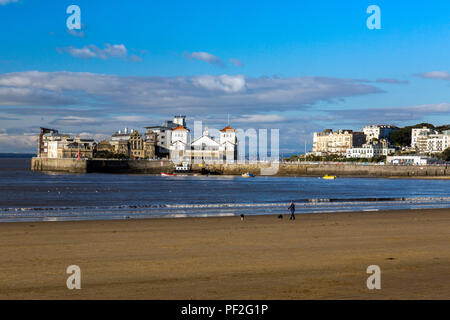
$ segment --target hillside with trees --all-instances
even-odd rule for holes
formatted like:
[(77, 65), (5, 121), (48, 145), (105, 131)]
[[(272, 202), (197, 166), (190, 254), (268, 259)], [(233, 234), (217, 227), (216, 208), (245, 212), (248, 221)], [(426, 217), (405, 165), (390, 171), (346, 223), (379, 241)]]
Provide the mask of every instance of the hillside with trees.
[(427, 123), (422, 123), (411, 126), (407, 126), (395, 131), (390, 135), (390, 139), (396, 146), (403, 147), (410, 146), (411, 144), (411, 133), (412, 129), (417, 128), (421, 128), (426, 127), (432, 129), (434, 129), (441, 132), (441, 131), (450, 130), (450, 124), (439, 126), (434, 126), (433, 124)]
[(421, 123), (413, 126), (407, 126), (395, 131), (390, 135), (390, 139), (394, 145), (401, 147), (411, 146), (411, 132), (413, 128), (420, 128), (424, 127), (431, 128), (435, 128), (434, 125), (427, 123)]

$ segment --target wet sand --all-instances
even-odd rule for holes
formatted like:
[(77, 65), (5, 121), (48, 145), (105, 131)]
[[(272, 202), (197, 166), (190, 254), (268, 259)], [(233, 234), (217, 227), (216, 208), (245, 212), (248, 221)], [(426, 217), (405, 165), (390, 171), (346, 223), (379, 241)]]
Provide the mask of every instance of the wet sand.
[[(289, 221), (287, 215), (281, 220), (274, 216), (249, 216), (242, 222), (239, 217), (160, 219), (137, 220), (19, 223), (0, 223), (0, 299), (323, 299), (450, 299), (450, 209), (425, 210), (297, 215), (296, 221)], [(81, 290), (68, 290), (66, 286), (66, 267), (77, 264), (81, 269)], [(366, 286), (367, 275), (366, 268), (370, 265), (378, 265), (381, 269), (381, 290), (368, 290)]]

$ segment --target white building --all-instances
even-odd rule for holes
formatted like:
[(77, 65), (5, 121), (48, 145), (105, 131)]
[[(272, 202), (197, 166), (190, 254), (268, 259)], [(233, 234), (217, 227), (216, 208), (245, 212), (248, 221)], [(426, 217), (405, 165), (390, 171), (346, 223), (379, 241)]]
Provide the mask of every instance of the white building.
[(441, 133), (429, 134), (427, 137), (426, 144), (426, 148), (425, 152), (430, 153), (440, 153), (450, 147), (450, 130), (448, 130)]
[(164, 122), (161, 126), (156, 126), (144, 127), (148, 130), (152, 130), (155, 133), (157, 138), (156, 145), (156, 155), (160, 157), (169, 157), (170, 153), (170, 149), (172, 141), (172, 130), (180, 126), (186, 129), (186, 119), (185, 121), (186, 116), (180, 115), (175, 117), (174, 115), (173, 120), (168, 120)]
[(443, 138), (443, 151), (444, 151), (449, 148), (450, 148), (450, 130), (446, 130), (442, 132), (442, 133), (444, 137)]
[(39, 156), (42, 157), (54, 158), (58, 158), (58, 149), (64, 146), (67, 142), (66, 140), (71, 137), (68, 135), (60, 134), (55, 130), (48, 133), (43, 134), (40, 138), (41, 141), (40, 144), (41, 147)]
[(386, 162), (387, 164), (406, 165), (426, 165), (435, 161), (435, 160), (429, 157), (421, 156), (388, 156)]
[(236, 131), (228, 125), (220, 131), (220, 137), (219, 141), (220, 145), (220, 150), (223, 154), (225, 158), (231, 161), (233, 160), (237, 160), (237, 142)]
[(72, 139), (69, 135), (61, 134), (44, 134), (44, 143), (45, 149), (43, 150), (47, 152), (45, 157), (52, 158), (70, 158), (74, 156), (77, 152), (81, 153), (83, 157), (87, 157), (91, 158), (93, 155), (93, 151), (96, 145), (94, 139), (88, 138), (81, 138), (80, 136), (76, 136)]
[(207, 128), (204, 130), (202, 136), (194, 140), (190, 141), (190, 133), (188, 129), (179, 126), (172, 131), (172, 139), (170, 149), (170, 159), (177, 163), (186, 162), (201, 163), (205, 161), (216, 162), (226, 161), (231, 162), (237, 160), (237, 141), (236, 132), (232, 127), (228, 126), (220, 130), (220, 135), (218, 139), (211, 137)]
[(174, 116), (173, 120), (172, 122), (177, 125), (186, 128), (186, 116), (182, 115), (178, 115), (180, 116)]
[(314, 132), (313, 141), (313, 154), (319, 156), (329, 154), (342, 155), (346, 155), (348, 149), (355, 147), (361, 147), (366, 140), (366, 138), (363, 132), (354, 132), (351, 130), (339, 130), (334, 132), (330, 129), (326, 129), (322, 132)]
[(134, 129), (124, 128), (124, 130), (119, 130), (112, 135), (111, 138), (111, 142), (122, 141), (129, 141), (131, 133), (135, 132), (134, 131)]
[(46, 142), (47, 143), (48, 153), (47, 157), (50, 158), (58, 158), (58, 149), (63, 148), (67, 143), (68, 142), (59, 140), (55, 140)]
[(384, 147), (380, 144), (372, 145), (374, 144), (364, 144), (360, 147), (359, 147), (347, 149), (346, 157), (349, 158), (371, 158), (381, 156), (387, 156), (395, 153), (395, 148), (386, 148)]
[(190, 143), (190, 137), (189, 130), (180, 125), (172, 130), (171, 137), (171, 143), (169, 148), (170, 150), (170, 158), (174, 160), (178, 160), (180, 162), (184, 160), (185, 151), (189, 147)]
[(418, 152), (425, 153), (441, 153), (446, 149), (450, 147), (450, 130), (447, 130), (440, 133), (438, 131), (424, 127), (420, 129), (412, 129), (411, 139), (412, 145)]
[(384, 139), (389, 139), (391, 133), (398, 129), (399, 128), (393, 125), (370, 125), (365, 127), (364, 126), (363, 131), (366, 137), (366, 142), (368, 143), (375, 139), (379, 140)]
[(427, 135), (430, 133), (434, 133), (434, 130), (431, 129), (426, 127), (421, 127), (423, 128), (413, 128), (411, 132), (411, 147), (414, 148), (418, 147), (418, 140), (419, 136), (422, 136)]

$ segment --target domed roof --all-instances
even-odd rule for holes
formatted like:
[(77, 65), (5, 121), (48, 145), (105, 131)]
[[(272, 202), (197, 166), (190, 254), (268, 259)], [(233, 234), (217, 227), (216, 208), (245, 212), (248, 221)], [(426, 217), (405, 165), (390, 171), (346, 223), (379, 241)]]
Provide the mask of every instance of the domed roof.
[(227, 126), (219, 131), (223, 132), (230, 131), (236, 132), (235, 131), (235, 129), (234, 129), (228, 125), (229, 126)]
[(179, 126), (175, 128), (171, 131), (175, 131), (180, 130), (189, 131), (187, 129), (182, 126)]

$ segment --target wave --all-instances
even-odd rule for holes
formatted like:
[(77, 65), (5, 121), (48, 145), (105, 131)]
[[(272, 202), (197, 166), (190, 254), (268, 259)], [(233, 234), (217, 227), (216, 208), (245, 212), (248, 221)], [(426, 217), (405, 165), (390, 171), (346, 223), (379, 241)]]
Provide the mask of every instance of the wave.
[[(249, 208), (257, 208), (286, 207), (289, 201), (282, 202), (260, 203), (221, 203), (191, 204), (136, 204), (109, 206), (91, 206), (69, 207), (20, 207), (0, 208), (0, 213), (4, 213), (39, 212), (66, 211), (78, 211), (82, 210), (97, 211), (132, 210), (139, 210), (146, 209), (150, 210), (175, 209), (204, 209)], [(399, 197), (397, 198), (323, 198), (301, 199), (294, 200), (297, 207), (332, 206), (341, 206), (346, 204), (350, 205), (384, 203), (427, 203), (434, 202), (443, 203), (450, 202), (450, 197)]]

